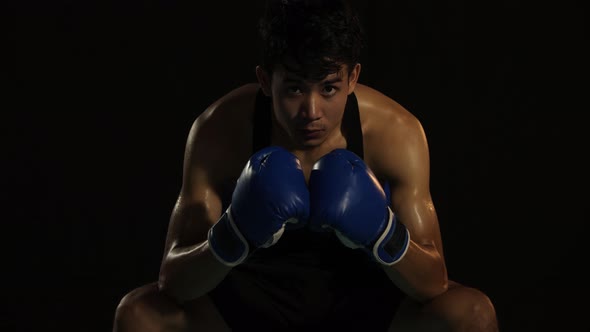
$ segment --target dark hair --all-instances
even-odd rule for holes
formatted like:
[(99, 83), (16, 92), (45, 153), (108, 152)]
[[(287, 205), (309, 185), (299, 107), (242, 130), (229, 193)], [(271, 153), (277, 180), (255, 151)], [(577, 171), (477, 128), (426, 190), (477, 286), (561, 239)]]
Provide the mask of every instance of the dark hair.
[(359, 19), (350, 6), (345, 0), (267, 0), (264, 14), (259, 22), (259, 31), (261, 39), (261, 66), (271, 74), (279, 64), (302, 77), (311, 80), (320, 80), (329, 74), (338, 72), (343, 65), (347, 65), (349, 69), (359, 62), (360, 55), (363, 44), (363, 32)]

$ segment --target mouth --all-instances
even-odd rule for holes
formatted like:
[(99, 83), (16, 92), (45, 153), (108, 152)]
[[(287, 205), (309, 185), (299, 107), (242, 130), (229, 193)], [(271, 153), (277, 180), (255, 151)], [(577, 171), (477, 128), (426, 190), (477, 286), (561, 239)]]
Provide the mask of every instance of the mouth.
[(324, 130), (322, 129), (298, 129), (298, 131), (306, 140), (318, 138), (322, 136), (324, 132)]

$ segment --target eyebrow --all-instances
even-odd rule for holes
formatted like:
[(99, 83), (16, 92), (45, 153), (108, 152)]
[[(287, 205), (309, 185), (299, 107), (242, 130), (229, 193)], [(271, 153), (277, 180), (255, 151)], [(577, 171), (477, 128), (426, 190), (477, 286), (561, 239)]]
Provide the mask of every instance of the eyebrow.
[[(298, 84), (305, 82), (305, 80), (299, 78), (291, 77), (286, 77), (283, 81), (283, 82), (288, 83), (300, 83)], [(341, 82), (343, 81), (341, 77), (335, 77), (335, 78), (323, 81), (320, 82), (320, 84), (328, 85)]]

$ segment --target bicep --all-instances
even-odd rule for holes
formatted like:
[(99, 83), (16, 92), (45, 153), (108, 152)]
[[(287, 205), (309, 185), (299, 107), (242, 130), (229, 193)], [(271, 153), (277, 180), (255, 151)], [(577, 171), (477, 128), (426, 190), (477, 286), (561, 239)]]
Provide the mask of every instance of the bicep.
[(208, 230), (218, 219), (222, 212), (222, 200), (220, 194), (219, 178), (222, 170), (216, 165), (215, 154), (210, 153), (212, 147), (205, 140), (202, 130), (196, 121), (188, 136), (184, 157), (182, 183), (179, 195), (171, 213), (166, 241), (166, 252), (174, 248), (197, 244), (206, 240)]
[(438, 219), (434, 205), (428, 190), (423, 191), (410, 184), (399, 185), (399, 183), (396, 188), (392, 190), (392, 207), (397, 217), (406, 227), (410, 232), (412, 240), (417, 243), (422, 245), (433, 246), (440, 250), (442, 249)]
[(207, 233), (210, 227), (217, 221), (221, 214), (222, 204), (219, 195), (211, 188), (202, 187), (193, 191), (189, 194), (185, 193), (180, 194), (172, 210), (169, 223), (166, 244), (166, 252), (174, 248), (193, 245), (207, 240)]
[(428, 146), (425, 134), (419, 122), (415, 120), (408, 125), (403, 135), (390, 138), (396, 141), (395, 148), (385, 153), (387, 167), (385, 167), (390, 183), (391, 191), (392, 208), (401, 222), (408, 228), (413, 241), (421, 245), (434, 246), (442, 253), (442, 246), (438, 219), (430, 191), (430, 164)]

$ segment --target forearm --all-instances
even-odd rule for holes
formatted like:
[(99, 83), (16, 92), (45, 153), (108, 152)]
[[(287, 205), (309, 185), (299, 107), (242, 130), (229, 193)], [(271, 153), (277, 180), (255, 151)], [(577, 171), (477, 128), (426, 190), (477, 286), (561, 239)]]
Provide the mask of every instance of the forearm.
[(229, 272), (231, 268), (219, 262), (213, 255), (209, 247), (208, 240), (193, 246), (183, 247), (172, 249), (166, 256), (163, 261), (160, 272), (159, 281), (159, 288), (181, 302), (197, 298), (207, 293), (217, 286)]
[(400, 261), (391, 266), (384, 265), (384, 269), (391, 280), (404, 292), (417, 301), (424, 302), (444, 292), (447, 288), (448, 278), (446, 268), (443, 259), (434, 246), (419, 245), (411, 240), (405, 256)]

